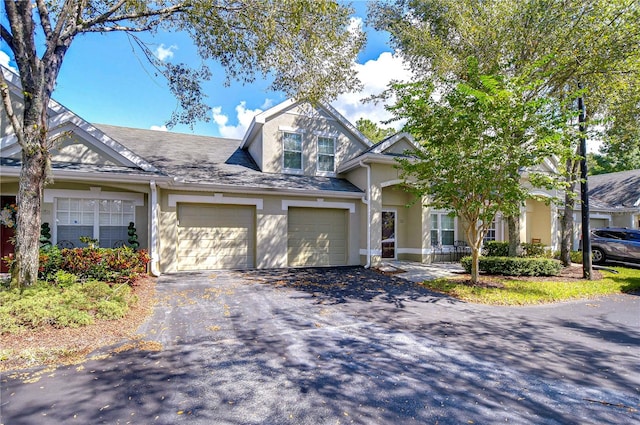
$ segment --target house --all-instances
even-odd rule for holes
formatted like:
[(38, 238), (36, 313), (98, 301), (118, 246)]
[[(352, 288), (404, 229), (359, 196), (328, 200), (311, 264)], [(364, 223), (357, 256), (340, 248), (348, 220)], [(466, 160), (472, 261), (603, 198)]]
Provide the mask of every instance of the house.
[[(89, 236), (99, 240), (101, 246), (109, 247), (125, 242), (127, 224), (135, 222), (142, 248), (149, 249), (153, 273), (229, 268), (272, 268), (305, 266), (376, 265), (387, 258), (426, 262), (449, 258), (457, 242), (464, 239), (460, 222), (445, 211), (433, 210), (419, 202), (413, 203), (396, 166), (396, 157), (417, 146), (409, 134), (399, 133), (374, 145), (330, 105), (313, 106), (304, 102), (287, 101), (255, 116), (242, 141), (89, 123), (52, 99), (49, 106), (50, 135), (58, 139), (52, 153), (53, 183), (45, 188), (42, 221), (50, 224), (53, 244), (80, 246), (80, 236)], [(0, 116), (0, 193), (4, 202), (15, 200), (20, 169), (20, 149), (5, 116)], [(532, 198), (522, 212), (522, 239), (557, 245), (554, 208)], [(21, 104), (18, 77), (4, 70), (16, 106)], [(488, 238), (505, 240), (504, 225), (498, 218)], [(540, 196), (552, 197), (551, 193), (535, 192)]]
[[(588, 183), (590, 228), (617, 227), (625, 227), (635, 229), (640, 228), (640, 169), (589, 176)], [(579, 245), (581, 234), (581, 205), (577, 201), (574, 213), (574, 222), (576, 223), (573, 241), (573, 245), (576, 250)]]

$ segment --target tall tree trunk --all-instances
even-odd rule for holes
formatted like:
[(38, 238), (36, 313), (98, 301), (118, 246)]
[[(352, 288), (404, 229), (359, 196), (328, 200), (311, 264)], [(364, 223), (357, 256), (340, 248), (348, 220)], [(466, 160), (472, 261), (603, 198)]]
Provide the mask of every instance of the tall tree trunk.
[(579, 161), (576, 159), (568, 159), (565, 164), (566, 170), (567, 187), (565, 190), (565, 197), (564, 210), (561, 219), (561, 235), (560, 260), (565, 267), (571, 265), (571, 249), (574, 227), (573, 211), (575, 204), (575, 200), (574, 195), (577, 182), (577, 174)]
[(520, 216), (507, 216), (508, 229), (509, 249), (508, 253), (509, 257), (516, 257), (522, 255), (522, 249), (520, 237)]
[(29, 148), (22, 151), (22, 164), (17, 201), (18, 208), (17, 219), (15, 261), (12, 269), (11, 286), (16, 287), (23, 287), (35, 284), (38, 276), (39, 258), (39, 233), (41, 218), (41, 202), (48, 169), (48, 155), (41, 147), (44, 142), (41, 138), (47, 137), (45, 132), (36, 131), (26, 134)]
[[(560, 260), (565, 267), (571, 265), (571, 249), (574, 223), (573, 212), (575, 201), (569, 190), (567, 191), (565, 197), (564, 210), (561, 217), (561, 237), (560, 256)], [(575, 184), (571, 184), (571, 191), (573, 191)]]

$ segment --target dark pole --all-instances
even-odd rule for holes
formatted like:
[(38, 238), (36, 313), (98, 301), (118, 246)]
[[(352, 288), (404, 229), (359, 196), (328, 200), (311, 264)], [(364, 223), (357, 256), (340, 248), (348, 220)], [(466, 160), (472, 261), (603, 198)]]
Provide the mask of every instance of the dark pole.
[[(585, 108), (582, 93), (578, 99), (579, 117), (580, 143), (580, 154), (582, 158), (580, 163), (581, 179), (581, 204), (582, 232), (583, 273), (583, 278), (592, 280), (592, 263), (591, 252), (589, 214), (588, 179), (586, 139)], [(578, 84), (579, 90), (582, 90), (582, 84)]]

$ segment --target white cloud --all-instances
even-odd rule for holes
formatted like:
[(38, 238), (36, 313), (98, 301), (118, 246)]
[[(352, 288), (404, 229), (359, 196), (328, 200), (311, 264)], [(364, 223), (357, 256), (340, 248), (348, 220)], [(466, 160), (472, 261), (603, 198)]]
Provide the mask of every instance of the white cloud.
[(0, 51), (0, 65), (11, 70), (12, 71), (17, 73), (17, 69), (11, 66), (10, 65), (10, 57), (5, 53), (6, 52)]
[[(367, 118), (376, 123), (389, 119), (391, 116), (384, 108), (384, 104), (371, 102), (362, 103), (362, 100), (372, 95), (377, 95), (384, 91), (392, 80), (405, 81), (409, 81), (412, 76), (411, 72), (404, 66), (400, 57), (388, 52), (382, 52), (378, 58), (374, 60), (370, 60), (363, 64), (356, 64), (356, 69), (360, 80), (363, 84), (363, 89), (358, 92), (353, 92), (340, 95), (332, 104), (335, 108), (351, 122), (354, 123), (360, 118)], [(392, 125), (400, 127), (400, 123)]]
[(168, 129), (166, 125), (156, 126), (157, 125), (153, 125), (149, 128), (152, 130), (161, 131), (168, 131)]
[(175, 45), (172, 45), (166, 48), (164, 44), (160, 44), (155, 50), (155, 54), (158, 59), (162, 61), (172, 58), (174, 54), (174, 50), (176, 50), (179, 48)]
[[(243, 101), (235, 107), (236, 116), (238, 123), (237, 125), (226, 125), (229, 121), (229, 117), (222, 113), (222, 107), (219, 106), (212, 109), (214, 123), (218, 125), (218, 129), (221, 136), (227, 138), (242, 139), (254, 116), (264, 111), (259, 108), (252, 110), (246, 108), (246, 102)], [(271, 103), (271, 99), (267, 99), (263, 105), (263, 106)]]

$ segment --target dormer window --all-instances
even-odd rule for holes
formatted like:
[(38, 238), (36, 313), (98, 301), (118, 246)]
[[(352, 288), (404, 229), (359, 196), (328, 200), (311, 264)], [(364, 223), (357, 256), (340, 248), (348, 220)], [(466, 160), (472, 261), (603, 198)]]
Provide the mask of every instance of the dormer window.
[(336, 139), (332, 137), (318, 137), (317, 142), (317, 168), (318, 174), (333, 174), (335, 171), (335, 143)]
[(291, 172), (298, 173), (302, 172), (302, 135), (298, 133), (288, 132), (283, 132), (283, 167), (285, 172)]

